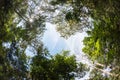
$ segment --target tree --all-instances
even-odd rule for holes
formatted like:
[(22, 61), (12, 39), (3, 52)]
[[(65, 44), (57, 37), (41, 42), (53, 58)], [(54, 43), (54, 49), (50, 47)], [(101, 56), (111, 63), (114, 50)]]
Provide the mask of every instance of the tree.
[[(119, 42), (118, 42), (120, 38), (119, 38), (118, 34), (119, 36), (119, 29), (115, 28), (114, 23), (113, 25), (112, 20), (111, 22), (109, 18), (104, 20), (107, 22), (105, 23), (101, 22), (103, 21), (96, 22), (98, 21), (94, 22), (94, 28), (89, 31), (87, 31), (88, 35), (88, 37), (85, 37), (84, 42), (83, 40), (85, 47), (83, 49), (84, 52), (89, 55), (92, 60), (93, 58), (93, 61), (97, 60), (97, 62), (105, 64), (105, 65), (104, 69), (105, 68), (110, 65), (111, 65), (112, 72), (115, 73), (117, 73), (113, 71), (113, 67), (117, 66), (119, 65), (119, 61), (118, 57), (120, 56), (119, 53), (118, 45), (119, 46), (120, 46)], [(117, 78), (115, 77), (114, 77), (115, 79)]]
[[(104, 68), (107, 68), (110, 64), (111, 66), (111, 72), (117, 75), (120, 75), (118, 74), (120, 73), (116, 74), (115, 67), (113, 70), (113, 67), (119, 66), (119, 59), (118, 59), (120, 55), (119, 56), (119, 51), (118, 46), (120, 46), (119, 42), (118, 42), (120, 38), (119, 38), (118, 34), (119, 36), (119, 30), (117, 28), (113, 27), (112, 21), (111, 21), (107, 19), (105, 19), (107, 23), (104, 23), (104, 24), (100, 21), (98, 22), (94, 22), (94, 28), (89, 31), (87, 31), (88, 35), (88, 37), (85, 37), (84, 42), (83, 40), (85, 47), (83, 48), (83, 52), (84, 52), (94, 61), (98, 60), (96, 61), (99, 63), (101, 63), (105, 65)], [(116, 79), (117, 77), (119, 80), (119, 76), (112, 76), (111, 74), (112, 77)], [(110, 76), (108, 79), (111, 78)], [(100, 27), (103, 26), (105, 27)], [(101, 73), (103, 73), (102, 71)], [(103, 78), (104, 80), (104, 77)]]
[(54, 59), (55, 73), (58, 73), (58, 76), (62, 76), (60, 77), (66, 80), (69, 80), (75, 77), (74, 76), (72, 73), (73, 71), (74, 73), (77, 67), (77, 65), (76, 60), (74, 55), (72, 56), (68, 56), (69, 51), (68, 53), (68, 51), (64, 51), (62, 54), (61, 56), (61, 54), (57, 54), (53, 59)]
[[(81, 63), (80, 64), (82, 65), (78, 65), (77, 61), (76, 60), (74, 55), (69, 55), (69, 51), (65, 51), (61, 52), (61, 54), (56, 54), (56, 55), (51, 57), (39, 55), (37, 55), (32, 58), (31, 69), (31, 75), (33, 80), (39, 80), (39, 79), (43, 80), (47, 79), (45, 80), (62, 80), (60, 79), (68, 80), (72, 80), (72, 79), (74, 80), (75, 77), (79, 77), (82, 76), (82, 77), (86, 74), (80, 74), (82, 73), (86, 70), (87, 72), (86, 66)], [(43, 51), (41, 52), (44, 52), (44, 47), (43, 49), (42, 47)], [(85, 67), (82, 67), (83, 66)]]
[[(47, 56), (48, 55), (48, 51), (41, 46), (41, 37), (45, 29), (45, 23), (44, 25), (45, 20), (47, 21), (52, 20), (51, 22), (57, 23), (57, 29), (61, 34), (61, 36), (66, 37), (66, 38), (78, 31), (83, 30), (87, 28), (88, 37), (84, 38), (84, 42), (85, 48), (84, 46), (83, 50), (89, 57), (95, 61), (96, 60), (100, 63), (106, 64), (105, 65), (105, 69), (108, 65), (112, 65), (111, 71), (114, 73), (118, 73), (117, 79), (118, 78), (119, 80), (119, 75), (120, 73), (118, 72), (120, 68), (119, 66), (120, 58), (119, 60), (120, 54), (119, 55), (120, 49), (120, 45), (119, 40), (120, 42), (120, 35), (119, 37), (120, 31), (120, 14), (119, 16), (120, 10), (120, 5), (119, 7), (120, 1), (118, 0), (109, 0), (105, 1), (103, 0), (99, 1), (93, 0), (52, 0), (49, 4), (49, 1), (43, 0), (25, 0), (27, 1), (20, 0), (12, 1), (14, 0), (8, 1), (10, 0), (1, 0), (0, 3), (0, 37), (0, 78), (5, 79), (9, 79), (14, 77), (17, 79), (21, 77), (21, 79), (25, 77), (26, 77), (27, 67), (26, 68), (27, 63), (25, 51), (28, 46), (32, 47), (37, 53), (35, 57), (33, 59), (33, 65), (35, 62), (36, 66), (32, 65), (33, 67), (33, 71), (32, 75), (34, 79), (42, 78), (43, 79), (56, 79), (62, 78), (67, 79), (73, 78), (73, 75), (69, 74), (76, 68), (76, 63), (75, 58), (67, 55), (65, 55), (69, 52), (64, 52), (66, 54), (61, 55), (59, 55), (59, 54), (52, 58)], [(43, 2), (45, 6), (40, 6), (41, 2), (42, 4)], [(52, 16), (48, 16), (51, 14), (48, 12), (52, 12)], [(41, 63), (36, 61), (40, 59)], [(49, 67), (49, 69), (48, 70), (45, 66)], [(42, 9), (46, 11), (47, 12), (42, 11), (41, 12)], [(42, 76), (37, 75), (37, 73), (38, 73)], [(37, 63), (39, 63), (39, 68), (37, 64)], [(34, 73), (36, 74), (34, 77), (33, 74)], [(53, 75), (52, 78), (49, 76)], [(54, 13), (55, 11), (59, 13)], [(44, 74), (40, 73), (43, 72)], [(16, 72), (19, 71), (19, 73)], [(59, 62), (61, 61), (62, 63)]]
[[(55, 18), (58, 20), (58, 30), (61, 34), (62, 35), (64, 36), (65, 35), (69, 36), (74, 33), (77, 32), (78, 32), (83, 29), (83, 31), (85, 27), (90, 28), (94, 25), (91, 24), (95, 21), (100, 21), (104, 24), (106, 24), (108, 20), (113, 21), (113, 25), (115, 29), (115, 26), (120, 25), (118, 24), (119, 22), (119, 4), (120, 2), (117, 0), (112, 1), (112, 0), (105, 1), (101, 0), (102, 1), (98, 1), (90, 0), (92, 1), (86, 0), (64, 0), (64, 2), (60, 0), (52, 0), (51, 3), (51, 4), (55, 6), (59, 5), (60, 6), (64, 6), (62, 10), (56, 9), (61, 12), (60, 13), (60, 14), (57, 15), (59, 16), (55, 16), (59, 18)], [(68, 30), (64, 31), (64, 28)], [(62, 19), (60, 18), (61, 16), (62, 18)], [(75, 26), (78, 25), (77, 27)], [(71, 34), (66, 34), (69, 33)], [(67, 27), (64, 27), (65, 26)]]
[[(4, 80), (13, 78), (14, 76), (17, 80), (17, 78), (22, 78), (20, 79), (26, 78), (27, 70), (27, 59), (25, 51), (28, 46), (28, 45), (32, 45), (32, 42), (34, 42), (36, 38), (41, 37), (41, 36), (45, 29), (44, 18), (44, 17), (39, 14), (35, 14), (35, 11), (31, 10), (36, 8), (36, 6), (35, 6), (31, 8), (31, 6), (35, 5), (35, 4), (34, 0), (32, 0), (30, 4), (28, 4), (29, 2), (29, 0), (24, 1), (22, 0), (11, 1), (7, 0), (1, 0), (0, 9), (0, 19), (1, 17), (0, 24), (0, 59), (0, 78), (4, 79)], [(31, 18), (31, 15), (33, 15), (35, 16)], [(20, 72), (17, 72), (18, 71)]]
[[(60, 0), (56, 0), (55, 2), (54, 0), (50, 3), (54, 5), (54, 6), (59, 5), (69, 5), (69, 3), (72, 7), (72, 9), (67, 10), (67, 9), (62, 12), (64, 12), (63, 14), (67, 17), (62, 18), (65, 20), (62, 22), (69, 21), (73, 20), (73, 24), (78, 20), (77, 24), (78, 23), (79, 23), (81, 18), (83, 18), (85, 14), (85, 18), (89, 17), (90, 18), (94, 21), (91, 22), (93, 27), (90, 27), (88, 24), (88, 29), (87, 31), (88, 35), (89, 36), (84, 39), (84, 43), (85, 47), (84, 46), (83, 50), (93, 61), (97, 60), (97, 61), (106, 65), (105, 67), (106, 67), (111, 64), (113, 66), (111, 67), (119, 66), (119, 45), (120, 47), (119, 41), (120, 37), (118, 36), (120, 31), (120, 24), (119, 26), (120, 17), (119, 12), (120, 14), (120, 9), (119, 11), (120, 5), (119, 7), (120, 1), (118, 0), (113, 0), (115, 1), (109, 0), (105, 1), (101, 0), (102, 1), (88, 0), (65, 0), (64, 2)], [(63, 27), (59, 26), (61, 27), (57, 30), (60, 30), (62, 35), (63, 34), (65, 35), (68, 33), (66, 32), (64, 33), (61, 28)], [(74, 13), (77, 17), (77, 18), (74, 18)], [(73, 27), (71, 26), (67, 26), (67, 28)], [(78, 31), (80, 30), (76, 28)], [(70, 28), (68, 31), (70, 32)], [(83, 15), (80, 14), (84, 13), (83, 14)], [(78, 17), (80, 19), (77, 19)], [(72, 28), (71, 29), (73, 32)], [(114, 70), (113, 72), (115, 73)], [(87, 22), (86, 20), (85, 22)], [(78, 27), (80, 27), (79, 25)]]

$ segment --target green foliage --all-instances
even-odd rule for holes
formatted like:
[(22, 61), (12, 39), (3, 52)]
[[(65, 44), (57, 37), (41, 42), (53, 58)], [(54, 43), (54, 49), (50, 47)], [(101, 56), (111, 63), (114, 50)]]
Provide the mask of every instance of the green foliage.
[(64, 2), (59, 2), (60, 1), (58, 0), (53, 0), (50, 2), (58, 2), (58, 3), (55, 4), (55, 5), (51, 3), (54, 7), (57, 7), (57, 5), (61, 6), (61, 4), (63, 5), (63, 9), (62, 10), (58, 9), (55, 9), (59, 11), (60, 11), (57, 16), (54, 17), (56, 18), (55, 21), (52, 22), (55, 22), (57, 25), (57, 29), (59, 33), (60, 31), (61, 36), (67, 38), (72, 35), (75, 34), (75, 33), (83, 30), (83, 28), (89, 27), (91, 25), (90, 23), (91, 21), (89, 19), (89, 15), (87, 7), (83, 5), (81, 0), (64, 0)]
[[(87, 31), (88, 35), (89, 36), (85, 38), (83, 42), (84, 42), (85, 47), (83, 48), (83, 52), (85, 52), (91, 59), (96, 60), (101, 63), (106, 64), (104, 65), (112, 64), (113, 67), (118, 66), (120, 61), (119, 56), (120, 58), (120, 43), (119, 45), (120, 38), (119, 33), (120, 35), (120, 23), (119, 25), (120, 19), (120, 9), (119, 11), (120, 5), (119, 7), (120, 1), (118, 0), (105, 0), (107, 1), (102, 0), (96, 1), (98, 0), (67, 0), (62, 4), (66, 5), (70, 5), (69, 4), (72, 6), (72, 10), (66, 10), (66, 14), (64, 10), (65, 16), (65, 21), (72, 21), (72, 24), (78, 20), (78, 22), (76, 24), (80, 22), (81, 22), (80, 18), (87, 18), (88, 17), (93, 19), (93, 22), (91, 22), (93, 25), (93, 27), (90, 27), (91, 24), (88, 24), (88, 27), (90, 31)], [(76, 30), (74, 28), (70, 28), (74, 26), (68, 25), (70, 26), (65, 26), (65, 28), (64, 28), (66, 31), (63, 30), (61, 26), (60, 26), (58, 30), (61, 34), (61, 35), (65, 35), (63, 37), (67, 35), (74, 35), (72, 34), (79, 31), (81, 28), (82, 30), (81, 26), (78, 26), (79, 28), (76, 27), (75, 26)], [(71, 22), (66, 22), (65, 24), (69, 24)], [(99, 77), (94, 80), (98, 79), (102, 79)], [(75, 14), (77, 17), (77, 18), (74, 18)], [(87, 23), (86, 19), (85, 21), (84, 19), (85, 23)], [(60, 1), (59, 4), (61, 4), (62, 3)], [(69, 34), (67, 32), (68, 30)], [(77, 19), (78, 17), (79, 19)], [(82, 25), (84, 25), (83, 23)], [(85, 28), (85, 25), (84, 27)]]
[(34, 58), (33, 56), (31, 67), (31, 71), (32, 79), (40, 79), (45, 80), (43, 79), (50, 80), (58, 80), (63, 78), (65, 79), (69, 79), (73, 77), (73, 76), (68, 74), (71, 72), (74, 72), (77, 66), (76, 63), (75, 56), (68, 56), (68, 51), (64, 51), (62, 55), (58, 54), (54, 56), (54, 57), (50, 59), (44, 56), (38, 55), (37, 54)]
[[(63, 52), (63, 54), (58, 54), (52, 57), (52, 58), (48, 56), (48, 50), (43, 48), (43, 45), (41, 45), (41, 41), (37, 39), (39, 38), (40, 39), (45, 29), (45, 17), (40, 14), (39, 12), (37, 15), (35, 10), (39, 3), (38, 4), (36, 0), (15, 0), (17, 1), (9, 0), (0, 0), (0, 79), (6, 80), (11, 79), (13, 76), (17, 79), (21, 77), (22, 80), (24, 78), (22, 77), (27, 77), (27, 57), (25, 53), (25, 51), (28, 46), (32, 46), (37, 52), (37, 54), (32, 58), (31, 71), (32, 78), (36, 80), (40, 78), (43, 80), (58, 80), (62, 78), (63, 79), (74, 79), (74, 75), (69, 73), (74, 72), (75, 72), (76, 68), (78, 69), (77, 63), (75, 59), (75, 56), (69, 56), (67, 51)], [(94, 0), (52, 0), (51, 3), (53, 8), (59, 12), (56, 18), (57, 28), (58, 32), (60, 32), (61, 36), (68, 38), (71, 35), (82, 30), (86, 27), (90, 29), (87, 32), (89, 37), (85, 37), (84, 42), (85, 47), (83, 48), (83, 52), (85, 52), (90, 58), (106, 65), (107, 65), (111, 64), (115, 69), (116, 70), (112, 69), (113, 73), (118, 73), (118, 76), (120, 73), (118, 72), (120, 68), (119, 66), (120, 58), (119, 60), (120, 54), (120, 35), (119, 37), (120, 31), (120, 1), (118, 0), (98, 0), (100, 1)], [(104, 79), (99, 74), (92, 80), (100, 79)], [(83, 72), (84, 68), (79, 68), (79, 70), (77, 71)], [(8, 48), (4, 45), (7, 44)], [(78, 65), (82, 67), (84, 66), (82, 65)], [(61, 7), (62, 9), (58, 8)], [(93, 27), (90, 26), (95, 26)]]
[[(37, 36), (39, 33), (39, 37), (44, 32), (45, 28), (44, 21), (44, 17), (39, 15), (39, 17), (35, 18), (34, 18), (33, 22), (31, 22), (28, 20), (32, 18), (27, 14), (32, 15), (35, 13), (31, 14), (32, 13), (28, 10), (30, 9), (30, 5), (28, 4), (28, 0), (25, 1), (21, 0), (12, 1), (6, 0), (1, 0), (0, 3), (1, 3), (0, 6), (0, 40), (0, 78), (4, 80), (7, 80), (12, 78), (13, 76), (15, 79), (22, 78), (20, 79), (27, 78), (27, 63), (28, 65), (27, 61), (27, 57), (25, 51), (28, 45), (31, 45), (33, 41)], [(6, 45), (8, 46), (5, 46)]]
[(75, 56), (68, 56), (68, 53), (70, 52), (66, 51), (62, 53), (62, 56), (61, 54), (57, 54), (53, 59), (54, 59), (55, 69), (56, 73), (60, 73), (57, 75), (61, 75), (62, 78), (67, 79), (71, 79), (69, 78), (73, 76), (74, 75), (69, 75), (71, 72), (75, 72), (75, 70), (77, 67), (76, 63), (77, 65), (75, 58)]
[[(69, 51), (63, 51), (63, 53), (62, 51), (60, 55), (60, 53), (55, 55), (56, 56), (52, 56), (51, 58), (46, 57), (48, 56), (44, 57), (46, 56), (37, 55), (32, 58), (31, 69), (31, 75), (32, 79), (39, 80), (39, 79), (44, 80), (44, 79), (49, 80), (59, 80), (63, 79), (68, 80), (74, 80), (75, 76), (81, 77), (79, 76), (82, 75), (82, 77), (86, 74), (79, 74), (81, 73), (85, 71), (85, 70), (88, 71), (85, 68), (87, 67), (81, 63), (78, 66), (77, 64), (79, 63), (77, 63), (74, 55), (69, 55)], [(43, 50), (44, 52), (44, 49)], [(77, 74), (74, 74), (75, 73)]]
[[(98, 61), (99, 62), (105, 64), (106, 66), (110, 64), (115, 67), (119, 65), (119, 59), (118, 59), (120, 55), (119, 54), (120, 49), (119, 51), (118, 47), (120, 46), (119, 42), (120, 38), (118, 35), (119, 35), (120, 29), (119, 29), (120, 27), (118, 23), (119, 19), (120, 16), (118, 15), (114, 15), (119, 13), (119, 11), (120, 10), (116, 9), (120, 7), (118, 5), (119, 1), (113, 1), (109, 0), (104, 3), (101, 1), (96, 2), (92, 1), (94, 2), (91, 1), (92, 6), (89, 5), (90, 9), (91, 7), (93, 11), (90, 12), (94, 12), (91, 15), (94, 20), (94, 28), (91, 29), (91, 31), (88, 31), (88, 36), (90, 37), (86, 37), (84, 40), (84, 43), (85, 47), (83, 49), (84, 52), (90, 56), (90, 58), (91, 58)], [(99, 76), (97, 79), (101, 79)], [(114, 70), (113, 73), (115, 73)], [(105, 77), (101, 78), (104, 79), (104, 78)], [(103, 12), (104, 10), (104, 14)], [(105, 8), (102, 8), (103, 7)]]

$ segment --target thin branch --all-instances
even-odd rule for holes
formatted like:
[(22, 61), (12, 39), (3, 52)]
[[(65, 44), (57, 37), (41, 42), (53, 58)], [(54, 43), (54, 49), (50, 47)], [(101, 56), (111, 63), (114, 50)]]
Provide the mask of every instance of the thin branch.
[(100, 69), (96, 67), (94, 67), (95, 69), (104, 73), (115, 77), (118, 77), (119, 74), (109, 73), (111, 72), (105, 71), (102, 69)]
[(18, 9), (14, 9), (14, 10), (24, 21), (28, 22), (29, 21), (25, 19), (17, 10)]

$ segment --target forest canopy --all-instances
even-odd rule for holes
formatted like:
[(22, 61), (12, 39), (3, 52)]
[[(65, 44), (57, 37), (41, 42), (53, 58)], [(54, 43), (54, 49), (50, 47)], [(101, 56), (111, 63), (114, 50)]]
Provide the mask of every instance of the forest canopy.
[[(120, 78), (120, 42), (120, 1), (118, 0), (62, 0), (8, 0), (0, 0), (0, 78), (4, 80), (9, 80), (13, 79), (18, 80), (18, 79), (22, 80), (23, 78), (35, 80), (62, 80), (60, 79), (69, 80), (74, 80), (76, 76), (78, 77), (82, 76), (83, 77), (88, 69), (87, 70), (87, 66), (82, 63), (78, 66), (79, 63), (76, 60), (75, 55), (68, 55), (69, 51), (64, 51), (60, 53), (53, 56), (49, 53), (48, 49), (46, 48), (41, 40), (44, 33), (46, 29), (45, 24), (47, 22), (57, 25), (57, 30), (61, 35), (62, 37), (67, 38), (73, 35), (77, 32), (85, 31), (88, 35), (84, 38), (83, 42), (84, 44), (83, 51), (89, 59), (89, 60), (93, 61), (93, 65), (96, 65), (91, 72), (90, 80), (96, 80), (100, 79), (105, 80), (119, 80)], [(25, 51), (29, 46), (32, 47), (34, 55), (32, 58), (26, 55)], [(108, 67), (111, 69), (108, 73), (103, 70), (108, 68)], [(73, 72), (77, 73), (77, 75), (72, 73)], [(102, 73), (106, 74), (104, 77)]]

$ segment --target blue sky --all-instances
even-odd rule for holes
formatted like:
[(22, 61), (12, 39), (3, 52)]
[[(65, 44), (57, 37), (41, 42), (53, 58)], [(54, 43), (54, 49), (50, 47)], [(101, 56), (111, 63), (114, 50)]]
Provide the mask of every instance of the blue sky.
[(51, 54), (59, 53), (61, 50), (66, 50), (69, 48), (65, 45), (67, 45), (66, 42), (67, 41), (63, 38), (59, 36), (61, 35), (56, 31), (55, 27), (56, 26), (49, 23), (46, 23), (46, 27), (47, 29), (44, 34), (43, 39), (44, 40), (42, 40), (45, 46), (47, 47)]
[[(81, 33), (76, 33), (76, 34), (71, 36), (67, 39), (65, 39), (62, 37), (60, 37), (60, 34), (56, 31), (55, 27), (56, 29), (56, 26), (52, 24), (48, 23), (46, 23), (46, 26), (47, 30), (46, 30), (42, 39), (43, 42), (45, 47), (47, 47), (50, 53), (50, 54), (55, 55), (53, 54), (59, 53), (63, 50), (69, 50), (71, 54), (75, 54), (78, 61), (83, 62), (87, 64), (88, 64), (90, 63), (88, 59), (85, 57), (83, 51), (82, 53), (83, 42), (82, 42), (85, 36), (87, 36), (87, 34), (85, 32)], [(27, 55), (32, 57), (33, 55), (34, 57), (33, 51), (30, 50), (32, 50), (31, 47), (28, 46), (27, 50), (26, 48)]]
[(52, 24), (48, 23), (46, 23), (46, 26), (47, 30), (45, 32), (42, 40), (45, 46), (47, 47), (51, 54), (53, 54), (61, 52), (63, 50), (70, 50), (72, 54), (73, 53), (80, 54), (78, 53), (83, 52), (81, 50), (83, 46), (82, 41), (84, 37), (85, 35), (86, 37), (86, 33), (85, 32), (81, 33), (76, 33), (76, 34), (71, 36), (67, 39), (65, 39), (62, 37), (60, 37), (60, 34), (56, 31), (55, 27), (56, 29), (56, 26)]
[(65, 39), (62, 37), (60, 37), (60, 35), (56, 30), (56, 26), (52, 24), (48, 23), (46, 23), (46, 26), (47, 30), (45, 32), (42, 40), (44, 44), (44, 46), (48, 48), (49, 52), (53, 55), (57, 53), (59, 53), (63, 50), (69, 50), (71, 54), (75, 54), (78, 61), (83, 62), (87, 64), (90, 64), (90, 62), (82, 51), (83, 46), (83, 42), (82, 42), (85, 36), (86, 36), (88, 35), (84, 32), (80, 33), (76, 33), (76, 34), (71, 36), (67, 39)]

